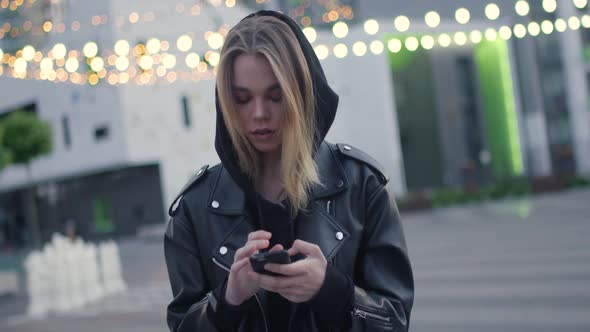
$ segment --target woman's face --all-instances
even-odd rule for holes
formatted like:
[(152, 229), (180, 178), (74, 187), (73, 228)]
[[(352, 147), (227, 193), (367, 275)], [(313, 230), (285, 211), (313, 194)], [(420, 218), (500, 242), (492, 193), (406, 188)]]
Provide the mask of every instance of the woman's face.
[(257, 150), (262, 153), (276, 152), (280, 150), (282, 138), (282, 131), (285, 114), (282, 93), (279, 83), (267, 59), (260, 55), (242, 54), (235, 59), (233, 65), (234, 80), (232, 84), (233, 96), (242, 133)]

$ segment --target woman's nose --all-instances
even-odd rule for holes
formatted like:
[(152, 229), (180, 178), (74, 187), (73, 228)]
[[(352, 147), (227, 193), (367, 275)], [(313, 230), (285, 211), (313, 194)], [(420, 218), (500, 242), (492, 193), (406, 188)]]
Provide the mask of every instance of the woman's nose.
[(255, 101), (254, 110), (254, 118), (258, 120), (268, 119), (270, 113), (269, 112), (267, 108), (263, 99), (258, 97)]

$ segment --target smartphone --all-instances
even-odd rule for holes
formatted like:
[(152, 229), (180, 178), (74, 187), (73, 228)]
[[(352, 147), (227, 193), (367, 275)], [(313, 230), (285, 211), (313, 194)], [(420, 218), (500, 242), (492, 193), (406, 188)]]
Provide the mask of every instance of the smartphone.
[(263, 252), (250, 256), (250, 262), (254, 271), (258, 273), (274, 276), (282, 276), (279, 274), (265, 270), (264, 265), (268, 263), (283, 264), (289, 264), (292, 262), (287, 250), (277, 250), (279, 251), (267, 252)]

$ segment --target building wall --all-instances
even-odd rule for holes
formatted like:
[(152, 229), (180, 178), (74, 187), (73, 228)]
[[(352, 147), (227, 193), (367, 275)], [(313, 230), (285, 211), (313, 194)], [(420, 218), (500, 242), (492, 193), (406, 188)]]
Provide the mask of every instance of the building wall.
[[(91, 88), (40, 81), (20, 80), (0, 77), (0, 89), (8, 98), (0, 98), (0, 112), (8, 112), (30, 103), (36, 103), (38, 117), (49, 123), (52, 131), (53, 152), (32, 161), (32, 182), (38, 182), (53, 178), (69, 176), (73, 174), (88, 173), (125, 162), (127, 151), (125, 142), (127, 138), (124, 130), (116, 88), (105, 86)], [(23, 166), (12, 165), (0, 171), (0, 192), (26, 185), (30, 180)], [(71, 141), (69, 148), (65, 143), (62, 120), (63, 116), (68, 117)], [(109, 127), (109, 136), (98, 142), (95, 137), (95, 129), (102, 126)]]
[[(159, 83), (148, 86), (113, 86), (103, 83), (96, 87), (10, 79), (3, 76), (0, 80), (0, 90), (11, 97), (0, 99), (0, 112), (5, 112), (25, 103), (37, 102), (39, 117), (50, 122), (53, 130), (54, 151), (51, 155), (41, 158), (33, 164), (34, 181), (40, 181), (95, 172), (107, 168), (151, 164), (159, 164), (163, 205), (167, 205), (190, 176), (204, 164), (215, 164), (218, 159), (213, 147), (215, 119), (214, 97), (214, 79), (178, 81), (173, 84)], [(364, 34), (362, 24), (351, 25), (348, 37), (344, 40), (350, 52), (343, 60), (332, 55), (322, 61), (327, 77), (341, 98), (337, 117), (328, 139), (335, 142), (347, 142), (365, 150), (383, 164), (391, 178), (392, 189), (400, 196), (406, 191), (406, 187), (397, 116), (395, 106), (395, 95), (387, 52), (375, 56), (369, 52), (360, 58), (352, 54), (352, 42), (361, 40), (368, 43), (376, 38)], [(195, 38), (192, 50), (202, 55), (207, 46), (202, 35), (209, 30), (215, 30), (225, 23), (230, 27), (253, 9), (237, 6), (231, 9), (208, 6), (201, 8), (199, 16), (177, 15), (175, 7), (165, 2), (150, 0), (140, 2), (128, 0), (107, 2), (69, 1), (69, 6), (63, 10), (67, 17), (85, 17), (90, 13), (108, 12), (113, 24), (87, 28), (77, 33), (51, 34), (47, 46), (63, 41), (69, 49), (80, 49), (89, 40), (96, 41), (100, 48), (111, 48), (118, 39), (126, 39), (132, 44), (154, 37), (171, 42), (171, 54), (177, 55), (178, 68), (184, 68), (184, 53), (177, 51), (175, 45), (176, 37), (187, 32)], [(413, 21), (411, 33), (430, 31), (423, 22), (424, 14), (430, 10), (437, 10), (444, 19), (440, 29), (452, 31), (486, 27), (490, 25), (483, 15), (486, 3), (467, 0), (454, 1), (451, 7), (448, 2), (432, 1), (414, 1), (410, 7), (406, 1), (395, 0), (391, 1), (353, 1), (357, 21), (372, 17), (378, 18), (382, 31), (394, 31), (392, 18), (398, 15), (408, 15)], [(11, 190), (27, 183), (25, 168), (12, 166), (0, 172), (0, 191)], [(513, 21), (515, 17), (513, 1), (504, 0), (495, 2), (500, 6), (502, 14), (496, 25)], [(469, 8), (473, 22), (465, 26), (453, 23), (454, 11), (461, 6)], [(152, 10), (155, 14), (155, 21), (130, 24), (126, 18), (133, 11), (143, 14)], [(329, 30), (319, 30), (317, 44), (325, 44), (331, 47), (339, 42)], [(72, 142), (70, 147), (65, 147), (61, 120), (65, 115), (69, 119)], [(102, 124), (109, 127), (109, 139), (99, 143), (94, 140), (94, 129)], [(546, 144), (537, 144), (534, 149), (527, 149), (536, 156), (530, 160), (542, 160), (547, 164)], [(544, 127), (537, 117), (525, 116), (528, 136), (533, 136), (531, 127)], [(189, 102), (190, 126), (184, 124), (181, 101), (184, 95)], [(537, 172), (545, 174), (548, 170), (545, 165)], [(442, 83), (445, 77), (434, 77)], [(119, 16), (124, 20), (119, 26)], [(190, 10), (188, 3), (185, 12)]]
[[(119, 102), (119, 94), (116, 88), (106, 85), (91, 87), (31, 80), (21, 80), (9, 78), (5, 75), (0, 77), (0, 90), (3, 96), (0, 100), (0, 113), (5, 113), (27, 104), (36, 103), (38, 117), (49, 123), (52, 130), (53, 150), (51, 154), (39, 158), (32, 163), (33, 183), (53, 178), (69, 176), (73, 174), (93, 172), (114, 165), (124, 164), (127, 152), (125, 142), (127, 138), (124, 131)], [(86, 42), (92, 40), (98, 44), (100, 52), (101, 46), (112, 44), (112, 30), (109, 25), (99, 27), (86, 27), (83, 32), (58, 34), (54, 33), (47, 33), (44, 44), (36, 45), (38, 50), (43, 49), (45, 54), (52, 45), (60, 42), (65, 44), (68, 50), (74, 49), (81, 50)], [(109, 2), (71, 1), (64, 4), (58, 12), (63, 12), (66, 17), (82, 18), (87, 17), (89, 13), (109, 12)], [(0, 192), (25, 185), (30, 180), (24, 167), (11, 165), (0, 172)], [(99, 142), (94, 137), (94, 129), (101, 126), (107, 126), (110, 134), (106, 139)], [(70, 147), (65, 144), (62, 117), (68, 117), (71, 141)], [(23, 48), (28, 40), (16, 40)]]

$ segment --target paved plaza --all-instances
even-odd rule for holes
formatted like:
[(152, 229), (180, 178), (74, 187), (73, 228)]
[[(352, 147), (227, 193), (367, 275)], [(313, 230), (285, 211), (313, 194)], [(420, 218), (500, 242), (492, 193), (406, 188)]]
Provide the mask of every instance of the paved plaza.
[[(590, 210), (590, 190), (575, 190), (556, 194), (547, 194), (529, 198), (441, 209), (428, 212), (408, 213), (402, 216), (416, 280), (416, 296), (411, 325), (412, 332), (469, 332), (474, 331), (533, 332), (558, 331), (563, 332), (590, 331)], [(165, 307), (171, 296), (164, 263), (161, 239), (157, 238), (124, 240), (119, 243), (128, 290), (123, 293), (109, 296), (65, 315), (36, 319), (24, 315), (26, 308), (26, 298), (23, 293), (12, 297), (0, 297), (0, 330), (4, 332), (57, 332), (80, 331), (139, 332), (166, 331)]]

